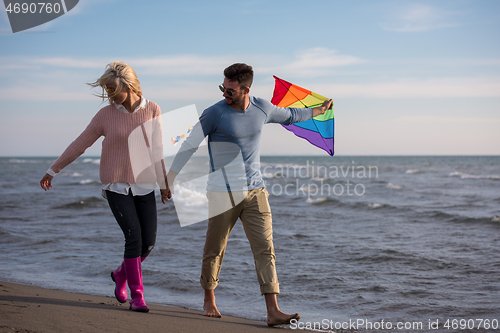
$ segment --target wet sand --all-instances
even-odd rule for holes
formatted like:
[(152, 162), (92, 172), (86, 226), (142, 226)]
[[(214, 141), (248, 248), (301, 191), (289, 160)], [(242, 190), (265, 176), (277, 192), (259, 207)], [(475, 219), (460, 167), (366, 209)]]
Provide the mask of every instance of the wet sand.
[(202, 312), (179, 307), (166, 306), (149, 304), (150, 313), (137, 313), (128, 309), (129, 303), (120, 304), (115, 298), (74, 293), (0, 281), (0, 333), (13, 332), (28, 333), (39, 332), (187, 332), (219, 333), (224, 332), (276, 332), (276, 328), (268, 327), (265, 322), (259, 322), (228, 316), (220, 318), (210, 318), (203, 316)]

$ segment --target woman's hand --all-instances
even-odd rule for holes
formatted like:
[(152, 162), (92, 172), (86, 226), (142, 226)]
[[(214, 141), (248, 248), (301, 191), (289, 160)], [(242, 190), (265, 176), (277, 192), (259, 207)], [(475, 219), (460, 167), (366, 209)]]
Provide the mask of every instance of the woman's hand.
[(178, 174), (170, 170), (167, 175), (164, 182), (165, 182), (166, 189), (160, 189), (163, 204), (164, 202), (171, 199), (174, 193), (173, 188), (174, 190), (174, 180), (177, 175)]
[(41, 187), (46, 191), (48, 191), (52, 186), (52, 182), (53, 176), (49, 175), (50, 174), (45, 174), (41, 181), (40, 182)]

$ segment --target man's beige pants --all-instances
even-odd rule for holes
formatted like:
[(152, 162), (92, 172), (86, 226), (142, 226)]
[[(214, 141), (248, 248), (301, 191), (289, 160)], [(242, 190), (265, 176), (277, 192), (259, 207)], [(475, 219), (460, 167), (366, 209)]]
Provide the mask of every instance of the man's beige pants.
[(200, 283), (205, 290), (214, 290), (219, 283), (218, 279), (229, 235), (239, 217), (240, 218), (253, 253), (256, 271), (262, 294), (271, 293), (279, 293), (279, 285), (276, 272), (272, 230), (272, 217), (268, 199), (269, 194), (264, 187), (247, 192), (231, 192), (233, 199), (237, 204), (233, 206), (228, 192), (215, 192), (209, 191), (207, 195), (209, 202), (209, 220), (203, 257)]

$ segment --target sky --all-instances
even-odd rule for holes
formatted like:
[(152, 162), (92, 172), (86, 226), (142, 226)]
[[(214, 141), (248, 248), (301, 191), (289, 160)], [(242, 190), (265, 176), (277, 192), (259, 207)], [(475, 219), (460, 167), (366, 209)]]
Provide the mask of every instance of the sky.
[[(223, 80), (223, 69), (235, 62), (244, 62), (254, 67), (255, 75), (251, 95), (271, 100), (274, 87), (273, 75), (335, 100), (335, 155), (500, 155), (500, 0), (456, 0), (422, 1), (389, 0), (325, 1), (262, 0), (236, 1), (169, 1), (80, 0), (76, 7), (59, 18), (23, 32), (12, 33), (5, 9), (0, 6), (0, 156), (58, 156), (83, 130), (97, 111), (105, 105), (86, 83), (96, 81), (111, 61), (123, 61), (135, 68), (145, 96), (159, 105), (164, 113), (194, 104), (198, 113), (223, 98), (218, 86)], [(261, 145), (261, 155), (328, 155), (274, 123), (264, 127)], [(100, 155), (100, 144), (96, 143), (85, 155)]]

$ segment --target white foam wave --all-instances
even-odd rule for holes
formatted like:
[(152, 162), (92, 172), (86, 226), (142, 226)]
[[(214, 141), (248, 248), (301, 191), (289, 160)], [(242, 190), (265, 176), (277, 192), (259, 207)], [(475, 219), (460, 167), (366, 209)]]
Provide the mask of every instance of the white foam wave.
[(267, 172), (269, 173), (264, 173), (262, 174), (263, 178), (269, 179), (274, 178), (276, 178), (281, 174), (277, 173), (271, 173)]
[(388, 183), (386, 187), (389, 189), (391, 189), (398, 190), (404, 188), (402, 187), (404, 186), (390, 183)]
[(84, 163), (91, 163), (99, 165), (100, 163), (100, 159), (86, 158), (81, 162)]
[(305, 201), (308, 203), (315, 204), (324, 202), (329, 199), (327, 197), (317, 198), (310, 198), (310, 197)]
[(377, 203), (370, 203), (368, 206), (369, 208), (374, 209), (380, 208), (383, 207), (383, 204)]
[(182, 202), (186, 206), (201, 206), (205, 205), (207, 200), (206, 195), (206, 191), (202, 193), (196, 190), (181, 186), (176, 187), (175, 200)]
[(71, 177), (81, 177), (84, 175), (77, 172), (73, 172), (70, 176)]
[(9, 163), (40, 163), (40, 160), (34, 160), (18, 159), (9, 159)]
[(450, 177), (459, 177), (462, 179), (491, 179), (500, 180), (500, 176), (498, 175), (474, 175), (468, 174), (461, 172), (456, 171), (449, 174)]
[(495, 215), (494, 217), (493, 215), (492, 222), (500, 222), (500, 216)]
[(94, 183), (95, 183), (97, 182), (91, 179), (87, 179), (79, 181), (79, 184), (84, 185)]
[(407, 169), (405, 173), (408, 174), (420, 173), (421, 171), (417, 169), (409, 169), (408, 171)]

